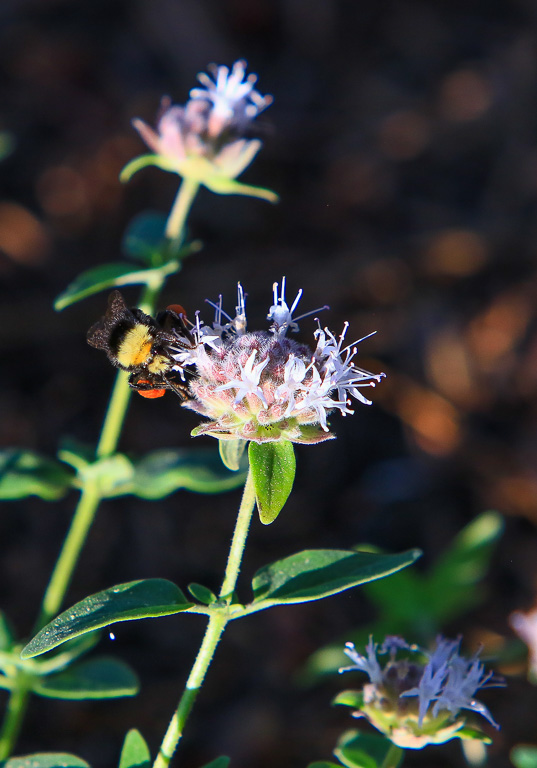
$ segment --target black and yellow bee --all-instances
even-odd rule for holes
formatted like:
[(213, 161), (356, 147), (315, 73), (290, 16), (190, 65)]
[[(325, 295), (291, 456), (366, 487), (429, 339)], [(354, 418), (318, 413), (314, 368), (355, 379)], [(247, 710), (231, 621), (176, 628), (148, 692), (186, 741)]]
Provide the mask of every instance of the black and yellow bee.
[(171, 390), (185, 400), (187, 385), (174, 380), (175, 372), (172, 367), (177, 364), (171, 355), (170, 347), (190, 346), (185, 310), (179, 305), (172, 305), (162, 312), (154, 319), (137, 308), (128, 308), (121, 293), (116, 290), (110, 294), (106, 314), (88, 330), (87, 342), (93, 347), (104, 350), (113, 365), (130, 373), (128, 384), (146, 398), (155, 398), (163, 396), (167, 390)]

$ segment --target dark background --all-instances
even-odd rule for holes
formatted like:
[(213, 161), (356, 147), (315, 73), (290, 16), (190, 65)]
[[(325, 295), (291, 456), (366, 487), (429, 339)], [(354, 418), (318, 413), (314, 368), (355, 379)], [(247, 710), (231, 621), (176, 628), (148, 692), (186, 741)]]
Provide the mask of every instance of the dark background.
[[(190, 219), (191, 234), (206, 244), (167, 285), (161, 305), (179, 302), (191, 312), (222, 293), (227, 308), (234, 308), (237, 279), (247, 289), (250, 328), (264, 327), (273, 282), (286, 274), (289, 300), (303, 287), (302, 310), (330, 304), (322, 320), (337, 332), (349, 320), (349, 341), (378, 330), (361, 348), (363, 367), (388, 373), (369, 408), (357, 405), (356, 416), (331, 420), (339, 439), (316, 447), (299, 447), (297, 485), (279, 520), (268, 528), (254, 524), (243, 570), (243, 595), (250, 575), (261, 565), (306, 547), (349, 547), (364, 541), (396, 551), (419, 545), (429, 566), (461, 528), (488, 507), (506, 516), (506, 528), (487, 580), (487, 601), (445, 631), (452, 637), (464, 631), (468, 648), (491, 638), (499, 645), (510, 639), (509, 612), (531, 606), (537, 582), (537, 325), (534, 310), (537, 288), (537, 4), (533, 2), (360, 2), (356, 0), (78, 0), (3, 0), (0, 9), (0, 127), (14, 137), (13, 153), (1, 163), (0, 238), (2, 377), (1, 442), (54, 454), (62, 436), (96, 441), (114, 374), (103, 356), (85, 344), (85, 331), (104, 311), (106, 296), (99, 294), (56, 315), (52, 300), (85, 268), (118, 259), (122, 233), (131, 217), (146, 208), (167, 212), (177, 188), (177, 177), (149, 168), (121, 187), (117, 172), (144, 148), (129, 123), (137, 115), (152, 124), (162, 93), (184, 103), (198, 71), (244, 57), (259, 76), (259, 92), (274, 94), (275, 103), (255, 124), (266, 144), (243, 180), (275, 189), (282, 198), (278, 206), (247, 198), (199, 194)], [(310, 653), (373, 615), (358, 589), (320, 603), (272, 610), (230, 627), (188, 728), (180, 759), (193, 768), (221, 754), (231, 754), (233, 767), (306, 766), (309, 761), (328, 757), (339, 732), (353, 724), (346, 711), (328, 707), (340, 678), (304, 690), (295, 677)], [(102, 505), (67, 599), (69, 603), (115, 583), (154, 575), (218, 588), (240, 493), (210, 497), (180, 493), (156, 504), (128, 497)], [(116, 641), (101, 644), (125, 657), (140, 673), (143, 689), (136, 699), (94, 704), (33, 700), (18, 751), (73, 751), (98, 766), (115, 766), (125, 730), (138, 726), (155, 752), (204, 629), (202, 618), (184, 616), (116, 627)], [(56, 505), (33, 499), (4, 506), (0, 520), (0, 598), (21, 635), (28, 634), (77, 498), (72, 494)], [(120, 446), (134, 454), (165, 446), (187, 445), (197, 420), (170, 395), (154, 402), (134, 396)], [(489, 766), (507, 766), (509, 748), (521, 741), (537, 742), (537, 693), (518, 668), (506, 688), (481, 695), (503, 727), (490, 750)], [(407, 756), (408, 765), (455, 766), (463, 763), (458, 743)], [(139, 294), (133, 287), (124, 293), (133, 305)], [(303, 321), (304, 341), (314, 328)]]

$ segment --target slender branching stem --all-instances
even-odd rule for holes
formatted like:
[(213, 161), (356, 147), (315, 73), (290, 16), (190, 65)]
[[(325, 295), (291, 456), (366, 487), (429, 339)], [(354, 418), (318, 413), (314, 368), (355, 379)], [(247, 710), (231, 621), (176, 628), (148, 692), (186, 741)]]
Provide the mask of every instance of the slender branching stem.
[(204, 637), (177, 708), (171, 720), (152, 768), (167, 768), (183, 734), (184, 727), (203, 682), (217, 646), (227, 623), (231, 618), (225, 603), (230, 604), (237, 581), (247, 536), (255, 504), (255, 494), (250, 470), (247, 478), (231, 544), (224, 577), (220, 593), (221, 604), (214, 611), (209, 620)]
[[(81, 475), (82, 491), (71, 524), (46, 590), (35, 627), (35, 632), (49, 622), (59, 611), (63, 602), (84, 544), (102, 498), (96, 480)], [(131, 391), (126, 372), (120, 371), (117, 376), (108, 406), (96, 451), (96, 460), (112, 456), (116, 451), (130, 400)], [(0, 760), (7, 758), (11, 753), (17, 739), (29, 701), (30, 685), (27, 678), (18, 675), (9, 699), (5, 716), (0, 733)], [(182, 184), (169, 216), (166, 228), (166, 237), (178, 244), (183, 240), (186, 219), (199, 185), (187, 180)], [(140, 301), (141, 308), (148, 313), (153, 313), (165, 278), (163, 274), (162, 279), (155, 279), (144, 287)]]

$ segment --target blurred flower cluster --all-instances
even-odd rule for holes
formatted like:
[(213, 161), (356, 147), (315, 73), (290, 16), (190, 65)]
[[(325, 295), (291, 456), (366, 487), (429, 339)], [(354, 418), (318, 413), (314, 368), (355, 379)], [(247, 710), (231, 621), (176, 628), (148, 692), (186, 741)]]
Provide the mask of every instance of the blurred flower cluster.
[[(470, 710), (485, 717), (495, 728), (499, 727), (485, 705), (473, 698), (479, 688), (503, 685), (502, 681), (494, 678), (492, 672), (487, 672), (478, 658), (479, 652), (469, 659), (459, 655), (460, 640), (449, 640), (441, 636), (437, 638), (435, 650), (430, 652), (416, 645), (410, 645), (403, 638), (389, 636), (380, 647), (371, 637), (364, 656), (357, 651), (352, 643), (346, 643), (345, 652), (353, 662), (352, 666), (341, 668), (340, 672), (359, 670), (366, 673), (370, 680), (356, 697), (344, 692), (337, 702), (359, 707), (354, 716), (364, 716), (396, 745), (402, 748), (420, 749), (430, 744), (439, 744), (454, 738), (483, 737), (480, 730), (466, 730), (466, 717), (460, 710)], [(383, 664), (379, 663), (378, 655), (387, 657)]]
[(272, 96), (262, 96), (254, 87), (258, 77), (254, 74), (246, 75), (246, 61), (236, 61), (230, 71), (226, 66), (213, 65), (210, 69), (213, 79), (205, 73), (197, 74), (202, 87), (193, 88), (190, 92), (190, 98), (184, 106), (172, 104), (168, 97), (163, 97), (156, 130), (139, 118), (133, 119), (133, 125), (154, 154), (137, 158), (126, 166), (123, 173), (124, 179), (141, 167), (152, 164), (203, 184), (215, 192), (249, 194), (275, 200), (275, 194), (258, 188), (248, 188), (250, 192), (231, 182), (251, 163), (261, 146), (259, 139), (246, 138), (250, 123), (257, 115), (272, 103)]

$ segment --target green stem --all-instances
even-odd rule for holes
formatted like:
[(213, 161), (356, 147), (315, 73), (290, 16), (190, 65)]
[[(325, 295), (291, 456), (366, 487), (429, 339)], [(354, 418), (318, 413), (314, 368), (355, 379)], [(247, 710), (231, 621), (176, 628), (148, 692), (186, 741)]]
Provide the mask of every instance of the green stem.
[(4, 720), (0, 734), (0, 761), (7, 759), (10, 755), (17, 739), (22, 725), (28, 704), (30, 693), (27, 682), (23, 682), (23, 676), (20, 672), (18, 676), (18, 687), (14, 689), (10, 695)]
[(392, 743), (380, 767), (381, 768), (398, 768), (402, 763), (403, 758), (404, 754), (404, 750)]
[[(59, 611), (87, 536), (96, 514), (101, 498), (97, 485), (86, 480), (68, 533), (57, 561), (44, 597), (40, 614), (36, 626), (38, 630), (51, 620)], [(126, 372), (120, 370), (116, 378), (96, 451), (96, 458), (101, 459), (111, 456), (115, 453), (130, 400), (131, 393)], [(153, 311), (162, 284), (145, 287), (140, 300), (140, 304), (148, 313)]]
[(246, 541), (255, 503), (255, 494), (252, 474), (249, 470), (244, 488), (240, 507), (230, 549), (224, 578), (220, 592), (219, 598), (229, 601), (235, 588), (239, 573)]
[[(152, 768), (167, 768), (183, 734), (184, 727), (195, 701), (226, 625), (231, 617), (222, 604), (210, 617), (202, 643), (176, 710), (171, 720)], [(255, 496), (251, 472), (249, 472), (246, 482), (229, 553), (224, 577), (220, 593), (220, 599), (229, 602), (234, 591), (239, 573), (246, 540), (255, 504)]]
[[(36, 632), (51, 620), (59, 611), (70, 583), (83, 546), (101, 500), (99, 490), (94, 482), (86, 480), (68, 532), (45, 593), (35, 628)], [(115, 453), (130, 400), (131, 391), (126, 372), (120, 371), (117, 376), (108, 406), (96, 451), (96, 459), (107, 458)], [(16, 686), (10, 694), (6, 712), (0, 733), (0, 761), (9, 756), (17, 739), (28, 704), (30, 693), (29, 685), (19, 675)], [(185, 179), (182, 184), (167, 221), (166, 236), (179, 244), (182, 239), (187, 216), (200, 184)], [(139, 305), (145, 313), (152, 314), (165, 278), (144, 287)]]
[(97, 486), (93, 483), (87, 482), (83, 489), (69, 530), (45, 593), (36, 627), (36, 631), (45, 625), (58, 613), (71, 580), (73, 572), (77, 562), (100, 501), (100, 497)]
[(200, 183), (185, 176), (182, 182), (172, 208), (166, 225), (165, 234), (167, 238), (180, 243), (184, 232), (185, 222), (193, 201), (199, 188)]

